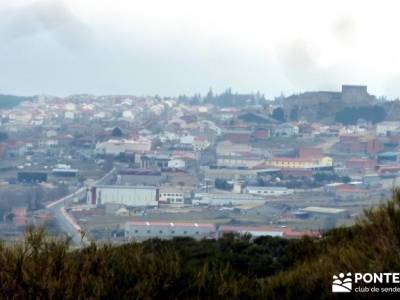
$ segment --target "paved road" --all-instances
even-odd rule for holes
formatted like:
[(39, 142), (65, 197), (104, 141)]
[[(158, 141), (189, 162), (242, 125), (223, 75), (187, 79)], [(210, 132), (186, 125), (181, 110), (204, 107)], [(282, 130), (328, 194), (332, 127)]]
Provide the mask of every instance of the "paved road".
[(72, 239), (72, 243), (77, 246), (84, 246), (88, 244), (87, 238), (81, 238), (81, 228), (76, 222), (68, 213), (65, 209), (65, 205), (69, 204), (75, 197), (82, 197), (86, 193), (86, 189), (87, 188), (83, 187), (71, 194), (58, 200), (46, 205), (46, 208), (50, 210), (53, 214), (57, 221), (61, 231), (68, 235)]
[[(86, 187), (83, 187), (70, 194), (62, 198), (50, 203), (46, 205), (46, 209), (50, 210), (53, 214), (57, 221), (61, 231), (68, 235), (71, 239), (72, 243), (76, 246), (81, 247), (87, 246), (89, 242), (86, 237), (82, 237), (81, 231), (81, 227), (77, 223), (72, 216), (69, 215), (65, 208), (69, 204), (73, 201), (74, 198), (83, 198), (86, 194)], [(109, 183), (114, 175), (115, 175), (116, 169), (114, 168), (100, 179), (95, 182), (95, 184), (102, 184)]]

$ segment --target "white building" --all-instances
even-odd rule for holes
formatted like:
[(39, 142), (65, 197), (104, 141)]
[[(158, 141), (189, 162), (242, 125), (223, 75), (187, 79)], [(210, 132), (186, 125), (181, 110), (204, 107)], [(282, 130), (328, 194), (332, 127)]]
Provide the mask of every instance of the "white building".
[(180, 143), (183, 144), (189, 145), (193, 145), (195, 137), (191, 135), (185, 135), (180, 138)]
[(290, 137), (295, 136), (299, 134), (299, 127), (295, 125), (293, 125), (289, 123), (285, 123), (277, 126), (274, 130), (274, 135), (277, 136), (283, 136)]
[(275, 196), (290, 195), (294, 193), (293, 189), (288, 189), (284, 187), (267, 187), (253, 186), (249, 186), (245, 188), (246, 192), (246, 193), (254, 195), (265, 196)]
[(128, 110), (126, 110), (122, 112), (122, 117), (126, 119), (133, 119), (134, 117), (134, 113), (133, 115), (132, 111)]
[(396, 121), (383, 121), (385, 122), (381, 122), (376, 125), (376, 134), (382, 136), (386, 136), (389, 131), (395, 131), (400, 129), (400, 122)]
[(247, 154), (227, 155), (218, 155), (217, 158), (217, 166), (219, 167), (240, 168), (252, 168), (261, 164), (265, 162), (265, 161), (264, 157), (250, 153), (245, 153)]
[(64, 116), (65, 119), (74, 119), (75, 115), (73, 111), (65, 111)]
[(111, 155), (118, 155), (122, 153), (131, 152), (146, 152), (151, 150), (151, 146), (152, 144), (150, 139), (145, 138), (141, 137), (141, 138), (134, 140), (128, 140), (124, 139), (120, 140), (109, 140), (105, 142), (96, 144), (96, 151), (99, 153)]
[(168, 168), (177, 169), (183, 170), (185, 167), (185, 161), (182, 159), (172, 158), (174, 159), (169, 160), (167, 164)]
[(165, 239), (176, 237), (191, 237), (196, 239), (211, 238), (216, 238), (216, 227), (214, 224), (202, 223), (186, 223), (164, 222), (125, 222), (125, 233), (127, 238), (132, 239), (138, 240), (142, 240), (150, 238), (167, 238)]
[(193, 204), (198, 205), (209, 205), (213, 206), (234, 205), (232, 206), (239, 205), (262, 205), (265, 203), (265, 199), (261, 197), (253, 195), (246, 194), (224, 193), (202, 193), (196, 195), (194, 201), (193, 199)]
[(210, 142), (204, 137), (199, 136), (185, 135), (187, 136), (182, 136), (180, 139), (180, 143), (184, 145), (188, 145), (192, 147), (194, 151), (202, 151), (206, 149), (210, 146)]
[(252, 147), (246, 144), (239, 144), (233, 143), (229, 141), (224, 141), (217, 144), (216, 151), (217, 155), (233, 155), (237, 153), (247, 153), (252, 151)]
[(169, 189), (161, 188), (160, 192), (159, 201), (160, 204), (172, 205), (173, 206), (183, 206), (184, 204), (184, 193), (173, 189)]
[(154, 207), (158, 206), (159, 194), (159, 189), (155, 187), (130, 186), (106, 185), (100, 185), (93, 187), (87, 191), (87, 203), (97, 205), (103, 205), (107, 203), (115, 203), (133, 207)]

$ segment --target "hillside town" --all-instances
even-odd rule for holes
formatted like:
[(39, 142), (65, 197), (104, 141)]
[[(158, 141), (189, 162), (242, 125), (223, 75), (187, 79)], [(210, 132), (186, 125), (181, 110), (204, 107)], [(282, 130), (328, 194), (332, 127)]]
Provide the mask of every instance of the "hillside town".
[(400, 138), (399, 101), (389, 101), (369, 94), (366, 86), (343, 85), (339, 92), (310, 92), (268, 100), (258, 93), (245, 95), (226, 92), (216, 96), (211, 90), (206, 96), (182, 96), (174, 98), (144, 97), (126, 95), (108, 96), (76, 95), (64, 98), (42, 95), (25, 99), (18, 104), (0, 108), (0, 235), (9, 242), (19, 240), (28, 226), (45, 226), (52, 233), (70, 236), (77, 246), (92, 241), (119, 243), (156, 237), (190, 236), (197, 239), (218, 237), (227, 232), (295, 238), (306, 235), (317, 236), (329, 228), (353, 224), (365, 208), (376, 206), (392, 192), (400, 174)]

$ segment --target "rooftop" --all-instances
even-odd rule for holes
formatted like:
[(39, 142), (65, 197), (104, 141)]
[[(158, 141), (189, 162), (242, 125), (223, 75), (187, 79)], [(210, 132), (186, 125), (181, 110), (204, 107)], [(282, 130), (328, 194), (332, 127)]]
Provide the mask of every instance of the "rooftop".
[(315, 213), (334, 214), (338, 214), (346, 212), (346, 210), (345, 209), (326, 207), (317, 207), (311, 206), (301, 209), (301, 210), (306, 212)]
[(136, 221), (134, 222), (127, 222), (128, 225), (139, 226), (143, 226), (152, 227), (150, 226), (159, 227), (159, 226), (166, 227), (172, 227), (170, 228), (177, 227), (184, 227), (203, 228), (208, 228), (215, 229), (215, 225), (210, 223), (194, 223), (174, 222), (169, 222), (165, 221), (153, 222), (146, 221), (138, 222), (140, 221)]

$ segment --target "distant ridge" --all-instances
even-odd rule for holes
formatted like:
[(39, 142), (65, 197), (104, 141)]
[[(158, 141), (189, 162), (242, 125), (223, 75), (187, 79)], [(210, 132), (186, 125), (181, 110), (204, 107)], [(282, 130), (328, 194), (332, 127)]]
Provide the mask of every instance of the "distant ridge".
[(25, 96), (5, 95), (0, 94), (0, 109), (7, 109), (15, 107), (24, 101), (32, 101), (37, 97), (31, 96), (29, 97)]

